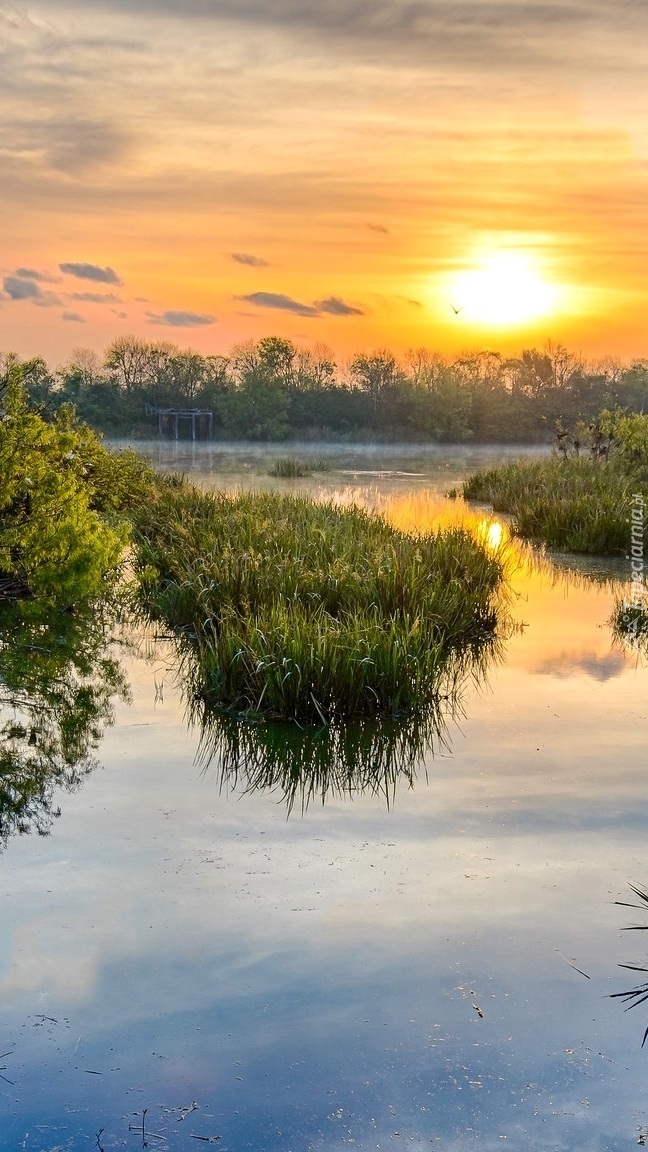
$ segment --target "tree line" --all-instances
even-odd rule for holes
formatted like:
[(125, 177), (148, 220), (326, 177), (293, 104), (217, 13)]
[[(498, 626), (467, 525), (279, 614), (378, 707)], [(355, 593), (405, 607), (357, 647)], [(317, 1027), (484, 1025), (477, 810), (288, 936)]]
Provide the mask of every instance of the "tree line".
[(428, 349), (413, 350), (400, 359), (386, 349), (357, 355), (345, 364), (337, 363), (327, 346), (299, 347), (289, 340), (273, 336), (236, 345), (228, 355), (206, 355), (165, 342), (150, 342), (130, 335), (112, 341), (103, 357), (88, 349), (75, 349), (69, 363), (53, 371), (41, 357), (21, 361), (11, 353), (0, 359), (0, 384), (12, 366), (20, 367), (30, 403), (52, 417), (63, 405), (73, 404), (80, 419), (109, 436), (148, 437), (157, 435), (156, 409), (208, 409), (214, 413), (213, 438), (235, 440), (330, 439), (457, 443), (462, 441), (513, 443), (553, 441), (557, 427), (570, 428), (595, 419), (600, 410), (620, 408), (630, 413), (648, 411), (648, 359), (625, 364), (611, 360), (591, 364), (558, 344), (524, 350), (520, 356), (507, 358), (495, 352), (476, 352), (452, 360)]

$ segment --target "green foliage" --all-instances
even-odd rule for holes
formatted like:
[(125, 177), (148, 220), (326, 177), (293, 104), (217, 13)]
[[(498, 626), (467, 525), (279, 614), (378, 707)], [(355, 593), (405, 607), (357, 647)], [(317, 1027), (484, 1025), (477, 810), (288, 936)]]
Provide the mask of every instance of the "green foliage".
[[(477, 352), (453, 361), (427, 349), (414, 349), (401, 362), (387, 349), (356, 355), (347, 368), (337, 366), (331, 350), (319, 344), (307, 349), (276, 335), (234, 346), (228, 356), (210, 355), (129, 335), (113, 341), (102, 359), (88, 349), (75, 349), (69, 364), (54, 374), (40, 357), (22, 362), (21, 367), (30, 400), (52, 413), (70, 401), (85, 422), (117, 436), (156, 435), (155, 407), (206, 408), (214, 413), (214, 437), (221, 439), (277, 440), (286, 438), (501, 443), (550, 442), (559, 419), (573, 436), (579, 423), (586, 428), (601, 410), (632, 412), (648, 410), (648, 362), (642, 360), (626, 366), (610, 361), (590, 366), (558, 344), (523, 350), (518, 357), (506, 358), (494, 351)], [(9, 365), (18, 365), (18, 358), (0, 356), (0, 378)]]
[(623, 467), (586, 458), (552, 459), (514, 463), (473, 475), (464, 483), (463, 490), (466, 499), (491, 503), (495, 511), (511, 513), (513, 520), (513, 529), (519, 535), (558, 551), (600, 555), (624, 555), (630, 548), (630, 519), (634, 496), (641, 491), (648, 500), (648, 488), (642, 480)]
[(127, 521), (116, 514), (124, 510), (148, 481), (149, 472), (133, 454), (122, 457), (110, 456), (90, 430), (78, 423), (69, 407), (60, 410), (51, 424), (29, 408), (20, 370), (13, 366), (7, 377), (0, 422), (0, 594), (7, 596), (28, 594), (65, 608), (100, 592), (107, 574), (118, 568), (128, 536)]
[(463, 531), (416, 537), (399, 532), (377, 516), (294, 497), (247, 494), (234, 498), (200, 493), (193, 488), (161, 488), (156, 500), (135, 513), (136, 568), (140, 577), (142, 603), (147, 613), (186, 639), (185, 655), (195, 691), (213, 704), (236, 711), (315, 721), (349, 716), (398, 715), (424, 711), (447, 680), (494, 631), (496, 625), (495, 594), (501, 579), (500, 564)]
[(612, 453), (621, 458), (625, 465), (636, 468), (640, 465), (648, 466), (648, 415), (627, 412), (619, 407), (613, 411), (603, 410), (598, 419), (602, 434), (608, 438), (612, 446)]

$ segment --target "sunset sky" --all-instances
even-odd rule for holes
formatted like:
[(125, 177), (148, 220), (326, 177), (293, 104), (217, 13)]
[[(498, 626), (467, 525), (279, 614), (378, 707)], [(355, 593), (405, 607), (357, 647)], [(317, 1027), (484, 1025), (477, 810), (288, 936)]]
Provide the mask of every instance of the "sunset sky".
[(452, 355), (487, 348), (509, 354), (553, 340), (589, 357), (648, 358), (648, 3), (644, 0), (75, 0), (28, 0), (24, 5), (0, 2), (0, 348), (63, 362), (78, 345), (101, 351), (114, 337), (128, 333), (224, 353), (238, 340), (275, 334), (308, 344), (326, 342), (340, 356), (387, 346), (397, 352), (423, 346)]

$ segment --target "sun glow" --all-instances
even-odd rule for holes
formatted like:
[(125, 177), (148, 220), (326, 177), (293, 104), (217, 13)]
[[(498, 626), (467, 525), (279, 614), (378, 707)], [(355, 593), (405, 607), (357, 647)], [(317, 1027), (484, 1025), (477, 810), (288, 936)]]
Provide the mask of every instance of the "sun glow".
[(451, 280), (451, 305), (458, 319), (470, 323), (503, 327), (520, 326), (549, 315), (557, 310), (561, 294), (559, 287), (544, 280), (530, 256), (519, 252), (506, 251), (496, 253), (483, 259), (474, 267), (457, 273)]

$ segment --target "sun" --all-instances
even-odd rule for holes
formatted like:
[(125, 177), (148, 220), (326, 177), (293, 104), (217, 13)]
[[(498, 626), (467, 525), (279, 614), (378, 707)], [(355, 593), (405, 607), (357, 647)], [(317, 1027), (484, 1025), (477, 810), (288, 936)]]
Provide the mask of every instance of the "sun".
[(532, 257), (518, 251), (502, 251), (484, 257), (473, 266), (457, 273), (452, 277), (449, 286), (451, 295), (450, 304), (458, 319), (474, 324), (501, 327), (520, 326), (553, 314), (559, 306), (560, 287), (545, 280)]

